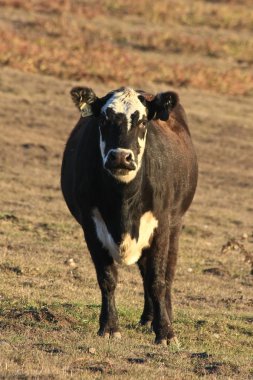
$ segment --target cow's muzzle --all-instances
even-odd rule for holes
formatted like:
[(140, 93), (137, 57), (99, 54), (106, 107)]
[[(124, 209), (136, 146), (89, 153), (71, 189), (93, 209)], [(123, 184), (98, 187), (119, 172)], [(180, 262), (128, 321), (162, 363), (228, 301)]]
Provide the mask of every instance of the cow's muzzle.
[(119, 149), (114, 149), (109, 151), (105, 164), (105, 168), (113, 173), (116, 172), (123, 172), (120, 174), (126, 173), (130, 171), (135, 170), (137, 166), (134, 159), (134, 155), (132, 151), (130, 150), (118, 148)]

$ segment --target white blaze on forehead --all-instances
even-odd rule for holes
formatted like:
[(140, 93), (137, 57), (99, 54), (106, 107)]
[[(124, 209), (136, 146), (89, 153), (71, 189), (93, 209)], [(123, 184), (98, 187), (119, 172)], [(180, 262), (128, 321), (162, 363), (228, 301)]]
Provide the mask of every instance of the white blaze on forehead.
[(97, 236), (100, 241), (105, 249), (107, 249), (112, 258), (119, 263), (123, 263), (127, 265), (133, 264), (137, 262), (141, 256), (143, 249), (148, 248), (155, 229), (158, 227), (158, 220), (156, 219), (151, 211), (146, 212), (141, 216), (140, 220), (139, 231), (139, 235), (138, 240), (131, 238), (131, 234), (127, 233), (123, 235), (120, 244), (116, 244), (108, 230), (106, 225), (98, 209), (96, 207), (92, 212), (92, 217), (95, 224)]
[(131, 116), (134, 112), (139, 111), (139, 120), (146, 116), (147, 116), (147, 112), (146, 108), (143, 104), (139, 99), (140, 94), (139, 94), (134, 90), (130, 88), (125, 88), (121, 90), (113, 93), (113, 94), (102, 108), (102, 112), (106, 112), (107, 108), (111, 108), (115, 113), (122, 113), (126, 116), (127, 120), (127, 127), (130, 131), (132, 121)]

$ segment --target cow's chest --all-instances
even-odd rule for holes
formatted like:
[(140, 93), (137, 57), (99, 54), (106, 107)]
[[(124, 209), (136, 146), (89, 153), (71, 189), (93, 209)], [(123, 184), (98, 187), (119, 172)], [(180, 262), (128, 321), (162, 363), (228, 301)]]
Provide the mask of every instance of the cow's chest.
[(139, 259), (144, 248), (148, 248), (150, 245), (151, 238), (154, 232), (158, 225), (158, 220), (156, 219), (151, 211), (146, 212), (141, 216), (139, 226), (139, 232), (138, 239), (132, 238), (130, 234), (126, 233), (122, 234), (121, 240), (120, 244), (116, 244), (112, 236), (109, 232), (106, 224), (101, 215), (100, 211), (96, 207), (92, 212), (92, 217), (94, 221), (96, 229), (97, 236), (100, 241), (105, 249), (107, 249), (112, 258), (119, 263), (123, 263), (129, 265), (136, 263)]

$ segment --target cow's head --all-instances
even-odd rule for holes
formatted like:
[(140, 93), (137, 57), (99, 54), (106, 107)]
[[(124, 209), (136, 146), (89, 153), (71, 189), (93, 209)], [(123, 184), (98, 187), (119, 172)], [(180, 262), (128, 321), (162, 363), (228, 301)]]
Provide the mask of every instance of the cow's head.
[(76, 87), (71, 90), (71, 95), (74, 102), (80, 110), (83, 117), (93, 115), (97, 118), (98, 122), (100, 138), (100, 148), (104, 168), (114, 177), (121, 182), (127, 183), (134, 179), (141, 166), (143, 157), (150, 120), (155, 119), (167, 120), (170, 112), (178, 102), (178, 97), (176, 93), (172, 92), (161, 93), (154, 96), (146, 94), (141, 91), (136, 91), (130, 88), (121, 88), (108, 94), (102, 98), (98, 98), (92, 90), (88, 88)]

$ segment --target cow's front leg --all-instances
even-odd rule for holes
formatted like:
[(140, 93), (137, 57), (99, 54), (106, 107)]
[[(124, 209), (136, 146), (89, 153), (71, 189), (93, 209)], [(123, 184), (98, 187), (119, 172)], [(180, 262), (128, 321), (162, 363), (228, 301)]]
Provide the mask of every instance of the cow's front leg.
[(148, 290), (147, 266), (147, 254), (150, 250), (144, 250), (141, 257), (138, 262), (138, 264), (142, 277), (143, 281), (144, 293), (144, 305), (143, 312), (140, 319), (140, 324), (143, 325), (147, 326), (151, 326), (153, 319), (153, 303)]
[(117, 283), (117, 269), (115, 265), (112, 261), (112, 259), (107, 260), (105, 259), (101, 262), (96, 261), (95, 264), (97, 275), (98, 282), (100, 287), (102, 299), (102, 303), (100, 317), (99, 321), (100, 323), (100, 327), (97, 335), (104, 336), (112, 336), (120, 338), (120, 335), (118, 321), (118, 317), (115, 302), (115, 291)]
[(102, 301), (101, 310), (99, 321), (99, 328), (98, 335), (106, 337), (113, 337), (120, 338), (121, 336), (119, 330), (118, 317), (115, 302), (115, 291), (117, 284), (117, 269), (113, 260), (106, 249), (103, 248), (99, 240), (97, 239), (94, 227), (91, 222), (91, 225), (86, 225), (85, 232), (85, 239), (95, 266), (98, 281), (101, 292)]
[(167, 344), (174, 336), (174, 332), (168, 315), (166, 301), (166, 279), (167, 263), (169, 244), (169, 232), (158, 228), (156, 234), (153, 240), (148, 258), (147, 266), (148, 276), (148, 290), (153, 303), (153, 310), (154, 314), (153, 321), (153, 328), (156, 336), (155, 343), (160, 344)]

